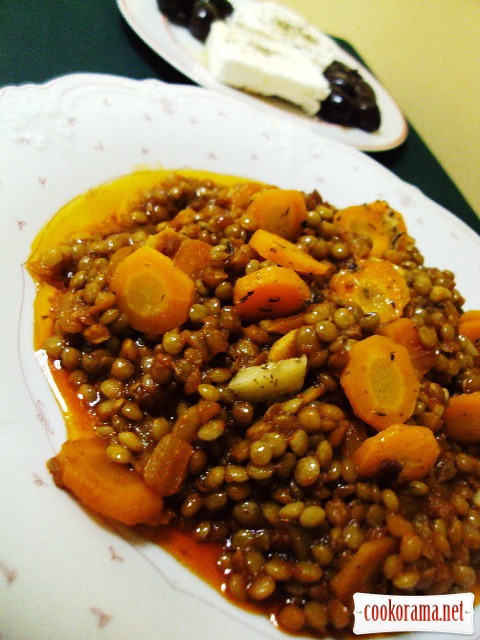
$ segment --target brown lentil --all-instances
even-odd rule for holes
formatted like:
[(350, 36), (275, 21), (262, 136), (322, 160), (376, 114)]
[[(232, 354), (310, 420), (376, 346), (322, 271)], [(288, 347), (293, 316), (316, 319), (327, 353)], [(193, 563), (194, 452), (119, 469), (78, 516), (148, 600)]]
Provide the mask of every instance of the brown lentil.
[(324, 521), (326, 516), (325, 512), (323, 508), (317, 505), (310, 505), (305, 507), (302, 511), (299, 516), (299, 521), (301, 525), (305, 528), (311, 528), (320, 526)]
[(383, 574), (387, 579), (392, 580), (402, 572), (404, 568), (404, 562), (400, 555), (395, 554), (387, 557), (383, 565)]
[(97, 398), (97, 392), (93, 386), (83, 383), (78, 388), (78, 397), (82, 398), (86, 402), (90, 404), (94, 403)]
[(419, 558), (421, 554), (422, 550), (422, 540), (418, 535), (414, 534), (406, 534), (402, 536), (400, 544), (400, 554), (403, 560), (408, 563), (412, 563), (416, 562)]
[(398, 589), (402, 591), (412, 591), (420, 578), (419, 570), (413, 569), (408, 569), (410, 570), (405, 570), (400, 573), (392, 580), (392, 584)]
[(220, 437), (223, 433), (225, 429), (225, 425), (224, 420), (216, 419), (212, 420), (201, 426), (197, 433), (198, 439), (205, 441), (210, 441), (215, 440)]
[(294, 475), (295, 481), (302, 487), (313, 485), (318, 479), (320, 474), (320, 466), (316, 456), (306, 456), (298, 460), (295, 468)]
[(256, 578), (252, 581), (248, 588), (248, 594), (251, 599), (255, 601), (261, 601), (266, 599), (272, 596), (274, 592), (276, 587), (276, 583), (274, 579), (269, 575), (264, 575)]
[(301, 607), (293, 604), (289, 604), (282, 608), (277, 617), (277, 620), (280, 626), (290, 632), (299, 632), (304, 626), (306, 617), (304, 612)]
[(106, 452), (107, 457), (112, 461), (117, 463), (124, 464), (129, 464), (133, 458), (131, 450), (126, 447), (122, 445), (118, 445), (112, 444), (107, 447)]
[(271, 462), (272, 456), (272, 449), (269, 443), (261, 440), (252, 443), (250, 447), (250, 459), (254, 465), (265, 465)]

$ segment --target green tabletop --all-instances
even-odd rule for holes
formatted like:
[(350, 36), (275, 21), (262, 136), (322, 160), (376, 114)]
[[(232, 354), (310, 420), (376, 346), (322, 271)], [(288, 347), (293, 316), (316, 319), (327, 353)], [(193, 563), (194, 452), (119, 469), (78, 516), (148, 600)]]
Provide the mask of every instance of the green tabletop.
[[(113, 0), (0, 0), (0, 86), (4, 85), (43, 82), (57, 76), (75, 72), (109, 73), (138, 79), (157, 78), (167, 82), (193, 84), (188, 79), (149, 49), (126, 24)], [(461, 193), (414, 129), (410, 127), (408, 138), (401, 146), (393, 150), (368, 154), (402, 179), (420, 188), (426, 195), (452, 212), (480, 233), (480, 221)], [(341, 41), (350, 53), (357, 54), (349, 44)]]

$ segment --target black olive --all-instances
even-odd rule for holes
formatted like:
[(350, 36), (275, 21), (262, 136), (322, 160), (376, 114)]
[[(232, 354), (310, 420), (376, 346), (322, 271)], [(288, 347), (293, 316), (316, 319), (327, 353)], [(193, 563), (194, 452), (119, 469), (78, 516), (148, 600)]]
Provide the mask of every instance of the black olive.
[(332, 87), (331, 94), (322, 102), (319, 114), (325, 120), (329, 122), (346, 126), (354, 126), (354, 108), (352, 100), (340, 87)]
[(357, 94), (356, 93), (355, 87), (350, 81), (348, 77), (345, 74), (341, 74), (330, 80), (330, 86), (332, 90), (335, 86), (339, 88), (346, 94), (351, 98), (355, 98)]
[(376, 100), (375, 93), (368, 83), (364, 80), (359, 72), (338, 61), (333, 61), (323, 72), (330, 85), (331, 92), (327, 99), (322, 102), (319, 114), (326, 121), (346, 126), (354, 126), (369, 132), (376, 131), (380, 127), (381, 115)]
[(214, 5), (220, 19), (225, 19), (233, 13), (233, 7), (228, 0), (209, 0)]
[(194, 0), (157, 0), (160, 11), (171, 21), (182, 26), (187, 26), (189, 22), (194, 2)]
[(326, 78), (330, 81), (337, 77), (341, 75), (348, 76), (349, 72), (351, 69), (344, 64), (338, 61), (334, 61), (327, 66), (323, 73)]
[(368, 99), (375, 101), (375, 94), (373, 90), (367, 82), (363, 81), (359, 81), (354, 84), (354, 88), (355, 92), (357, 98), (361, 98)]
[(361, 100), (357, 100), (356, 107), (356, 126), (361, 129), (370, 132), (376, 131), (380, 126), (381, 120), (381, 116), (379, 108), (375, 101), (363, 99)]
[(203, 42), (205, 41), (209, 33), (211, 25), (214, 21), (220, 19), (220, 17), (214, 3), (207, 0), (196, 0), (194, 3), (189, 24), (188, 27), (191, 34), (197, 39)]

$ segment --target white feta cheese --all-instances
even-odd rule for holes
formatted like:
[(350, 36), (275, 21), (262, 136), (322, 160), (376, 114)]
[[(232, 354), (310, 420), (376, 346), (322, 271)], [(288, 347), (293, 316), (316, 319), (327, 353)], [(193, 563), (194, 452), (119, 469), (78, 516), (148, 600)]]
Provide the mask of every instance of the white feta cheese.
[(329, 85), (323, 74), (323, 68), (308, 59), (301, 51), (284, 40), (267, 38), (255, 32), (228, 22), (217, 21), (212, 24), (206, 43), (206, 51), (209, 70), (218, 81), (231, 86), (265, 96), (276, 96), (299, 106), (310, 115), (317, 114), (321, 103), (329, 94)]
[(244, 4), (236, 9), (229, 20), (230, 24), (255, 33), (259, 35), (278, 42), (286, 42), (299, 50), (323, 71), (335, 58), (335, 45), (325, 34), (307, 21), (304, 17), (289, 9), (272, 1), (266, 1), (260, 2), (256, 1)]

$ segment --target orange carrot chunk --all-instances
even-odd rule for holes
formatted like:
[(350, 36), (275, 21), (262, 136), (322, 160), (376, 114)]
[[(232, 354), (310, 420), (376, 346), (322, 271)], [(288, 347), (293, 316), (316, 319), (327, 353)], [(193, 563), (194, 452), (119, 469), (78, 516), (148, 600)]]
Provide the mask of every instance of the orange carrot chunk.
[(183, 240), (173, 260), (174, 266), (180, 269), (193, 280), (199, 278), (205, 268), (209, 266), (212, 262), (210, 254), (212, 248), (211, 245), (201, 240), (195, 239), (187, 238)]
[(334, 217), (334, 223), (336, 227), (346, 232), (362, 235), (368, 238), (372, 244), (369, 254), (372, 257), (381, 257), (386, 250), (390, 248), (403, 249), (407, 235), (407, 229), (402, 215), (393, 209), (384, 201), (376, 201), (370, 204), (352, 206), (337, 211)]
[(414, 425), (393, 424), (383, 431), (365, 440), (352, 455), (352, 459), (357, 468), (358, 473), (360, 477), (374, 477), (381, 469), (384, 464), (388, 462), (398, 463), (400, 471), (397, 480), (401, 482), (421, 479), (432, 470), (440, 452), (440, 448), (432, 431), (426, 427)]
[(462, 323), (466, 321), (479, 320), (480, 320), (480, 310), (468, 310), (461, 315), (458, 322)]
[(480, 320), (474, 320), (470, 321), (466, 321), (459, 324), (459, 333), (464, 336), (468, 338), (473, 344), (478, 346), (478, 344), (480, 341)]
[(252, 236), (249, 242), (250, 246), (255, 249), (260, 256), (281, 266), (290, 268), (302, 274), (308, 274), (323, 275), (333, 268), (330, 262), (317, 260), (295, 245), (279, 235), (263, 229), (258, 229)]
[(329, 583), (335, 596), (344, 602), (349, 602), (355, 592), (361, 592), (368, 589), (369, 584), (381, 570), (383, 563), (389, 554), (393, 553), (397, 545), (395, 539), (391, 537), (384, 537), (367, 541), (361, 544), (357, 551), (353, 554), (341, 568), (339, 572), (334, 576)]
[(110, 289), (116, 294), (118, 307), (127, 317), (132, 327), (149, 335), (156, 335), (172, 329), (186, 321), (194, 296), (194, 283), (183, 271), (175, 267), (171, 259), (151, 247), (143, 246), (118, 263), (110, 282)]
[(296, 272), (288, 268), (277, 266), (267, 266), (246, 275), (237, 280), (234, 287), (233, 298), (235, 306), (243, 319), (253, 322), (263, 318), (272, 318), (290, 315), (299, 309), (311, 296), (310, 289)]
[(420, 387), (415, 370), (405, 347), (384, 336), (374, 335), (355, 343), (350, 350), (348, 362), (341, 375), (340, 382), (354, 412), (359, 418), (379, 431), (394, 423), (406, 421), (413, 413)]
[(297, 329), (293, 329), (273, 343), (268, 353), (268, 361), (277, 361), (297, 357), (298, 355), (296, 344)]
[(463, 394), (455, 395), (451, 397), (448, 405), (444, 411), (445, 430), (448, 436), (457, 442), (464, 444), (478, 444), (480, 441), (480, 391), (476, 391), (469, 394)]
[(356, 270), (343, 269), (332, 277), (330, 284), (331, 289), (335, 292), (340, 303), (344, 305), (356, 304), (360, 306), (365, 313), (377, 313), (382, 323), (390, 322), (401, 315), (410, 298), (408, 286), (400, 270), (389, 261), (375, 258), (369, 258), (358, 261)]
[(459, 333), (469, 339), (473, 344), (477, 345), (480, 341), (480, 310), (471, 310), (462, 314), (459, 319)]
[(292, 190), (286, 190), (273, 188), (260, 191), (253, 195), (250, 203), (247, 209), (246, 213), (255, 219), (259, 228), (275, 233), (282, 237), (290, 239), (295, 239), (299, 234), (302, 222), (305, 220), (307, 211), (304, 198), (300, 191)]
[(426, 374), (435, 363), (436, 356), (434, 348), (428, 348), (423, 345), (419, 337), (418, 330), (414, 321), (410, 318), (401, 317), (380, 328), (380, 334), (390, 338), (395, 342), (404, 346), (408, 351), (412, 364), (420, 377)]
[(154, 524), (160, 521), (163, 509), (163, 499), (149, 488), (135, 471), (125, 466), (109, 460), (106, 455), (106, 443), (96, 438), (69, 440), (64, 443), (60, 452), (47, 463), (57, 485), (70, 491), (83, 505), (102, 516), (113, 519), (128, 525), (133, 525), (141, 523)]
[(178, 492), (182, 486), (186, 478), (188, 471), (188, 465), (193, 449), (191, 445), (186, 441), (171, 433), (162, 437), (151, 454), (146, 464), (144, 471), (144, 479), (146, 484), (162, 496), (171, 496)]
[(300, 313), (282, 318), (272, 319), (265, 319), (260, 322), (260, 326), (268, 332), (273, 333), (285, 334), (294, 329), (299, 328), (305, 324), (303, 319), (304, 313)]

